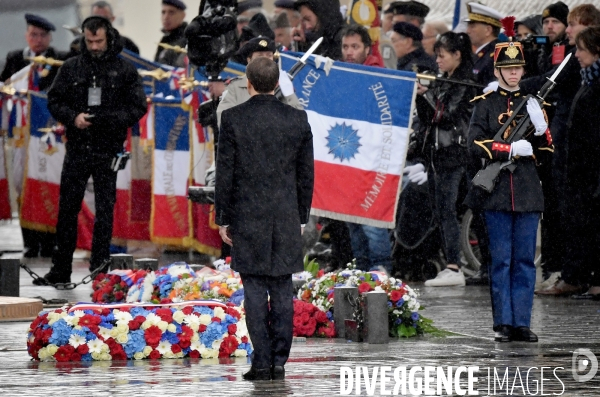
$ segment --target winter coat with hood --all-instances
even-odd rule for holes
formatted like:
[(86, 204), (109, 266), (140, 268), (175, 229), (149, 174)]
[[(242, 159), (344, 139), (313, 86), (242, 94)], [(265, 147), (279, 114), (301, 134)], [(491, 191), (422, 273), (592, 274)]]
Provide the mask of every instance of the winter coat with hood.
[(306, 32), (306, 40), (307, 48), (300, 48), (305, 51), (320, 37), (323, 37), (323, 42), (314, 53), (336, 60), (342, 60), (341, 41), (341, 31), (344, 25), (344, 19), (340, 11), (340, 0), (297, 0), (295, 4), (296, 11), (302, 6), (306, 6), (318, 17), (318, 30), (311, 32)]
[[(114, 155), (120, 151), (127, 136), (127, 129), (137, 123), (146, 112), (147, 108), (146, 99), (141, 78), (132, 64), (118, 56), (122, 49), (120, 44), (119, 33), (109, 24), (107, 35), (107, 51), (98, 58), (92, 56), (82, 38), (81, 47), (82, 51), (81, 55), (68, 59), (60, 69), (48, 94), (48, 108), (53, 117), (66, 127), (67, 148), (88, 147), (96, 153), (101, 154)], [(92, 125), (84, 129), (78, 129), (73, 122), (80, 113), (85, 113), (95, 115), (90, 121)], [(88, 91), (94, 86), (101, 89), (101, 105), (91, 107), (88, 102)]]

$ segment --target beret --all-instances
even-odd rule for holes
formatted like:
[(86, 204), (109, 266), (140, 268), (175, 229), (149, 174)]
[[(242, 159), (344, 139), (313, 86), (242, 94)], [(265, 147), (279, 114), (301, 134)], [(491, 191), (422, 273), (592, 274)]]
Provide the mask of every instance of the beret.
[(32, 14), (25, 14), (25, 19), (27, 24), (33, 26), (38, 27), (47, 31), (54, 31), (56, 30), (55, 25), (54, 25), (46, 19), (40, 16)]
[(422, 41), (423, 37), (422, 31), (417, 27), (410, 23), (406, 22), (399, 22), (393, 25), (393, 31), (401, 35), (406, 37), (411, 38), (416, 41)]

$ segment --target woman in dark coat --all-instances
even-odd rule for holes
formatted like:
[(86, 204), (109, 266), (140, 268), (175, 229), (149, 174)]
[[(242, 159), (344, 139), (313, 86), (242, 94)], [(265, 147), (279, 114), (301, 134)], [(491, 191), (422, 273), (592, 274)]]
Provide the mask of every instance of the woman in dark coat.
[[(525, 62), (520, 42), (497, 43), (494, 58), (495, 74), (499, 83), (498, 89), (480, 97), (475, 106), (469, 132), (470, 148), (472, 154), (485, 160), (488, 165), (497, 162), (513, 161), (514, 170), (506, 168), (500, 171), (494, 188), (490, 193), (476, 186), (471, 186), (466, 202), (472, 208), (484, 211), (488, 233), (491, 257), (490, 280), (495, 341), (504, 342), (515, 340), (537, 342), (538, 338), (530, 329), (536, 273), (534, 261), (538, 223), (544, 207), (544, 198), (536, 166), (546, 161), (553, 151), (552, 142), (545, 115), (536, 99), (532, 97), (524, 104), (525, 97), (519, 89), (519, 83), (524, 73)], [(498, 132), (520, 105), (515, 121), (529, 113), (531, 125), (522, 138), (511, 143), (507, 141), (507, 134), (497, 138)]]
[[(470, 101), (474, 95), (475, 89), (467, 85), (448, 82), (443, 82), (429, 89), (420, 85), (417, 92), (430, 104), (419, 115), (424, 132), (423, 155), (425, 165), (419, 164), (411, 166), (423, 171), (426, 167), (431, 187), (430, 191), (441, 228), (447, 263), (447, 268), (438, 274), (436, 278), (425, 282), (426, 286), (465, 286), (465, 278), (460, 268), (460, 229), (456, 210), (459, 188), (466, 174), (465, 168), (467, 160), (467, 136), (469, 121), (473, 107)], [(464, 33), (447, 32), (441, 36), (434, 46), (438, 66), (443, 78), (460, 81), (473, 82), (471, 48), (470, 38)], [(408, 177), (414, 180), (414, 172)]]
[(582, 290), (587, 286), (591, 286), (585, 294), (573, 296), (577, 298), (600, 299), (600, 270), (598, 266), (598, 226), (600, 222), (600, 147), (598, 143), (600, 139), (600, 27), (594, 26), (581, 31), (576, 38), (577, 49), (575, 54), (581, 66), (582, 84), (573, 101), (567, 124), (568, 131), (567, 166), (568, 219), (566, 223), (568, 240), (566, 245), (568, 262), (564, 263), (562, 271), (562, 280), (548, 289), (535, 292), (540, 295), (569, 295)]

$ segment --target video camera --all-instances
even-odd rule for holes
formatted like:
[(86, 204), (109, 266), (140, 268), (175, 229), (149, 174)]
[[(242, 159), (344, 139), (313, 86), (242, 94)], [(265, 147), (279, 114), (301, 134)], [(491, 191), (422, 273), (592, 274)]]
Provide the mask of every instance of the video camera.
[(548, 36), (534, 35), (529, 34), (525, 39), (521, 40), (520, 41), (523, 47), (525, 48), (530, 47), (534, 47), (546, 45), (550, 43), (550, 40)]
[(209, 81), (216, 81), (226, 66), (229, 59), (237, 49), (237, 0), (202, 0), (199, 9), (199, 15), (195, 17), (186, 29), (185, 33), (188, 43), (188, 57), (191, 63), (197, 66), (205, 68)]

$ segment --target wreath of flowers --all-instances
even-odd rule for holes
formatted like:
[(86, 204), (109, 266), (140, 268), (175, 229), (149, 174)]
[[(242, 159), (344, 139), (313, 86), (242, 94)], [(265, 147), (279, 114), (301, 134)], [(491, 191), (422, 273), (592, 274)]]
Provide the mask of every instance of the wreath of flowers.
[(118, 305), (90, 305), (82, 304), (48, 312), (42, 312), (30, 325), (27, 344), (28, 352), (36, 361), (75, 361), (180, 358), (184, 357), (201, 358), (245, 357), (252, 353), (252, 347), (248, 337), (244, 314), (241, 308), (216, 302), (195, 301), (177, 305), (122, 304)]
[(333, 313), (330, 311), (325, 312), (317, 308), (315, 305), (295, 299), (294, 304), (293, 331), (293, 336), (302, 336), (306, 337), (319, 336), (331, 338), (335, 337), (335, 329), (333, 321)]
[(92, 284), (93, 291), (91, 296), (92, 302), (99, 303), (117, 303), (124, 302), (130, 288), (133, 284), (147, 275), (146, 270), (139, 270), (135, 271), (131, 270), (113, 270), (107, 273), (99, 273), (93, 281)]

